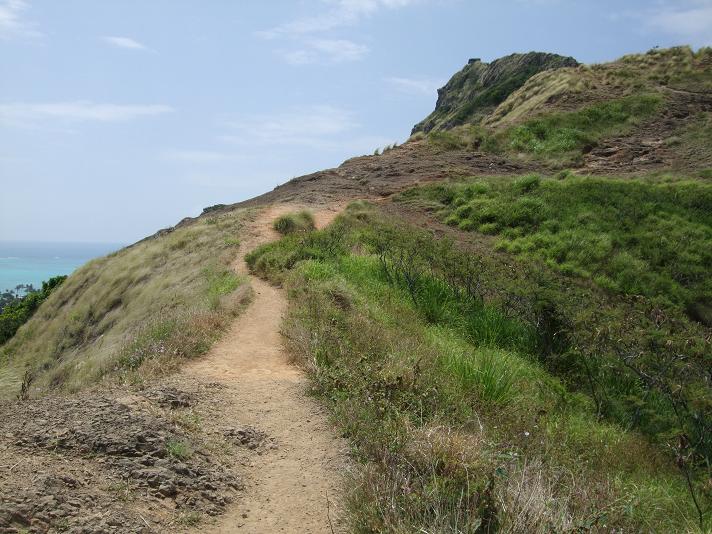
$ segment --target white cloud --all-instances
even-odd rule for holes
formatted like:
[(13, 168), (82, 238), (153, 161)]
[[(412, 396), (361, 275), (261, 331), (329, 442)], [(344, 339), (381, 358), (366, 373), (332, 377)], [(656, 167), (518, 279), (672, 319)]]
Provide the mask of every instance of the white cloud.
[(293, 65), (302, 65), (316, 62), (322, 59), (332, 63), (338, 63), (361, 60), (368, 52), (368, 47), (348, 40), (340, 39), (317, 39), (307, 41), (302, 49), (293, 50), (289, 50), (281, 52), (282, 57), (289, 63)]
[(300, 18), (280, 25), (268, 30), (259, 32), (260, 37), (271, 38), (286, 35), (300, 35), (331, 30), (339, 27), (356, 24), (362, 19), (373, 15), (383, 9), (391, 9), (404, 7), (414, 3), (419, 0), (328, 0), (328, 4), (332, 6), (327, 12), (313, 16)]
[(74, 102), (37, 103), (22, 103), (0, 104), (0, 124), (9, 124), (22, 125), (51, 120), (63, 120), (79, 122), (86, 121), (115, 122), (126, 121), (143, 117), (159, 115), (175, 111), (170, 106), (162, 105), (134, 105), (100, 104), (87, 101), (76, 101)]
[(24, 0), (0, 0), (0, 39), (10, 39), (16, 37), (24, 37), (28, 38), (35, 37), (39, 37), (43, 34), (36, 30), (34, 24), (25, 20), (21, 14), (29, 8), (29, 4)]
[(115, 47), (127, 49), (138, 50), (147, 50), (147, 47), (141, 43), (131, 38), (122, 36), (105, 36), (101, 38), (107, 43)]
[(444, 84), (443, 80), (425, 79), (417, 79), (401, 77), (389, 77), (386, 81), (402, 92), (413, 94), (432, 96), (437, 93), (437, 89), (443, 86)]

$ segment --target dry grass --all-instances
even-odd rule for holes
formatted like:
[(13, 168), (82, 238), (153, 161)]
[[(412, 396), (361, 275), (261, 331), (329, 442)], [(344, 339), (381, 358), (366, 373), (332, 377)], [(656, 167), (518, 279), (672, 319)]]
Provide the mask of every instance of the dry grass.
[(543, 112), (558, 111), (568, 111), (577, 107), (582, 101), (588, 105), (606, 100), (624, 97), (633, 94), (658, 90), (663, 87), (686, 91), (709, 91), (712, 87), (712, 73), (709, 66), (712, 49), (704, 48), (695, 53), (688, 46), (668, 49), (656, 49), (644, 54), (627, 55), (615, 62), (545, 71), (530, 78), (522, 87), (510, 95), (484, 122), (488, 127), (499, 128), (520, 122)]
[(77, 390), (108, 375), (132, 375), (131, 380), (149, 372), (161, 372), (172, 367), (182, 359), (205, 352), (249, 296), (249, 287), (235, 291), (242, 284), (229, 266), (237, 254), (241, 224), (249, 212), (235, 211), (217, 216), (202, 217), (171, 232), (145, 240), (108, 256), (91, 261), (76, 271), (41, 307), (32, 319), (0, 351), (0, 395), (10, 396), (16, 394), (23, 376), (28, 369), (33, 377), (32, 391), (36, 393), (49, 389)]

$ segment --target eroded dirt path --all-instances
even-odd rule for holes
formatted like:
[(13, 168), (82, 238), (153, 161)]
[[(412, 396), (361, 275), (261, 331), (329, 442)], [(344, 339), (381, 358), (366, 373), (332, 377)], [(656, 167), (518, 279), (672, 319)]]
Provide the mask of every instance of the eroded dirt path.
[[(225, 411), (228, 417), (266, 433), (277, 447), (242, 458), (246, 491), (218, 523), (202, 531), (226, 533), (237, 532), (262, 533), (284, 532), (305, 533), (341, 532), (338, 499), (345, 462), (346, 444), (337, 437), (322, 407), (306, 394), (307, 379), (301, 370), (289, 363), (283, 349), (280, 331), (281, 323), (287, 304), (283, 291), (249, 274), (244, 263), (244, 255), (260, 244), (279, 238), (270, 225), (281, 214), (299, 208), (282, 204), (263, 209), (246, 229), (235, 268), (239, 272), (249, 277), (254, 291), (254, 300), (219, 343), (203, 358), (186, 367), (184, 373), (198, 378), (223, 384), (229, 404)], [(318, 227), (328, 224), (339, 210), (335, 207), (315, 211)]]

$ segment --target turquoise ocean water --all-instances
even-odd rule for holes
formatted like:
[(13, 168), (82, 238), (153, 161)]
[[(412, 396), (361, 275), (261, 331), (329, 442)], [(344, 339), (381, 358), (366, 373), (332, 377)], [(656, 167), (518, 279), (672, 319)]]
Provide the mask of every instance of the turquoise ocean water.
[(113, 243), (51, 243), (29, 242), (0, 242), (0, 290), (13, 289), (20, 284), (32, 284), (37, 288), (41, 287), (41, 282), (57, 275), (67, 275), (91, 259), (102, 256), (119, 249), (125, 245)]

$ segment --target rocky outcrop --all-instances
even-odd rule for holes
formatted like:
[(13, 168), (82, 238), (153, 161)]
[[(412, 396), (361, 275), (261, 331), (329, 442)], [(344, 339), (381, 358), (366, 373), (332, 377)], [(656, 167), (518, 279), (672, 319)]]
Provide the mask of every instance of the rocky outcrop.
[(476, 122), (502, 102), (512, 93), (523, 85), (530, 78), (541, 71), (566, 67), (575, 67), (580, 64), (573, 58), (548, 53), (530, 52), (525, 54), (517, 53), (496, 60), (491, 63), (482, 62), (479, 58), (471, 59), (463, 69), (454, 75), (444, 87), (438, 90), (438, 98), (435, 109), (427, 118), (414, 127), (412, 133), (446, 129), (465, 123)]

